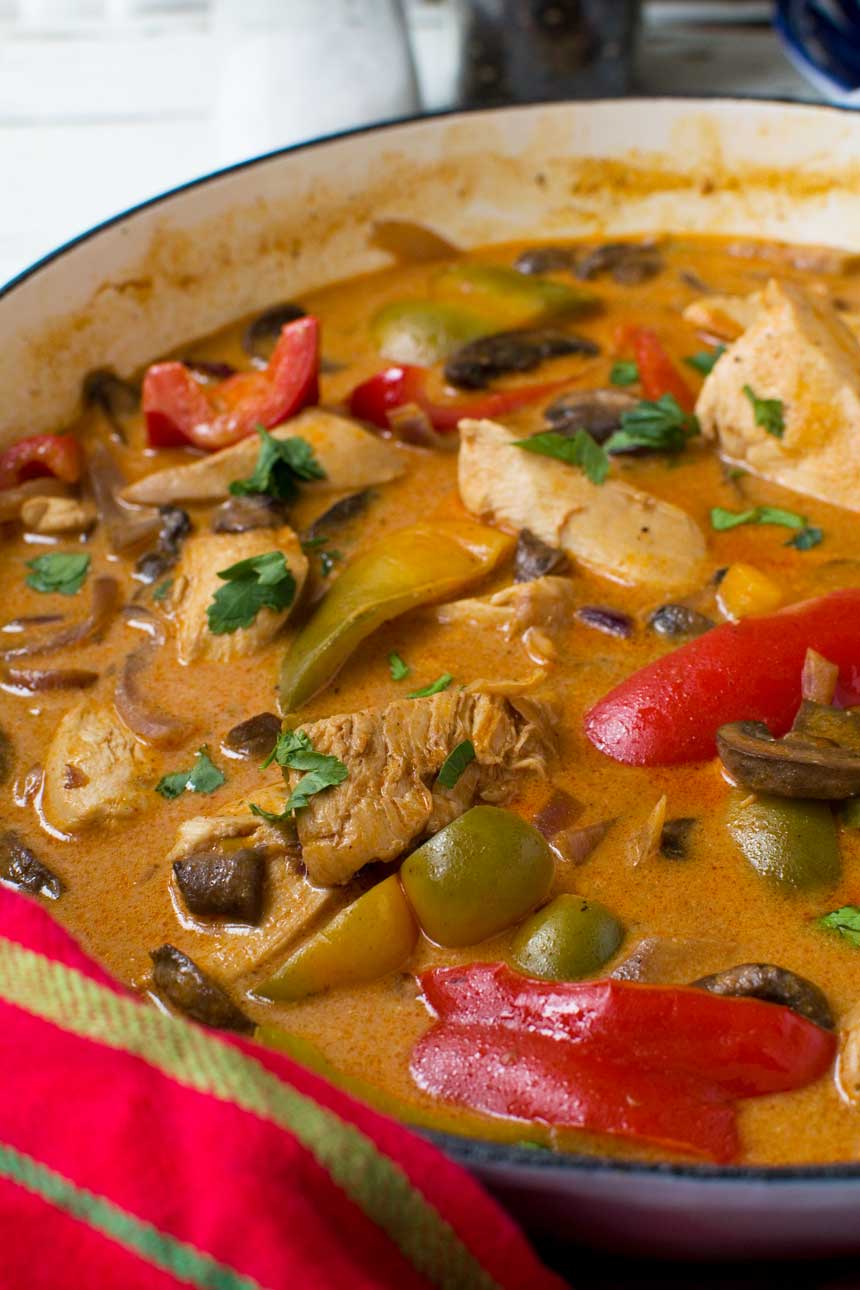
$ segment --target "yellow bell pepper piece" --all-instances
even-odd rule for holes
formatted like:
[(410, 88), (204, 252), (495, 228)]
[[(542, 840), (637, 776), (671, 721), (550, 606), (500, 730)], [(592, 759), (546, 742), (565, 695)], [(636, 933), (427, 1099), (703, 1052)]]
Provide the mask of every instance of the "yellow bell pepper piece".
[(418, 934), (416, 922), (396, 875), (392, 875), (365, 893), (342, 911), (294, 952), (257, 992), (264, 997), (276, 1001), (294, 1002), (327, 989), (374, 980), (402, 967), (414, 950)]
[(316, 611), (289, 646), (281, 669), (280, 694), (283, 711), (292, 713), (332, 680), (339, 669), (362, 641), (385, 622), (417, 606), (452, 596), (491, 571), (512, 549), (514, 539), (489, 527), (466, 521), (413, 526), (387, 535), (358, 556), (341, 574)]
[(726, 615), (735, 620), (754, 615), (774, 612), (783, 602), (783, 593), (778, 584), (753, 566), (745, 563), (736, 563), (730, 567), (720, 583), (718, 598), (720, 606)]

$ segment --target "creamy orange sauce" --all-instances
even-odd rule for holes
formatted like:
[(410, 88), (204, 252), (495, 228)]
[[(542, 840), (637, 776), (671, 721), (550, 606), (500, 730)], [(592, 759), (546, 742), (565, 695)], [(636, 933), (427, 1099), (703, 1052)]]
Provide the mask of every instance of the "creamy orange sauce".
[[(665, 596), (616, 584), (576, 568), (571, 571), (577, 604), (623, 608), (638, 621), (633, 640), (617, 640), (574, 621), (561, 632), (549, 686), (563, 705), (560, 754), (550, 779), (585, 804), (579, 825), (618, 817), (604, 842), (581, 867), (559, 864), (555, 889), (600, 899), (628, 929), (617, 962), (644, 936), (666, 936), (738, 947), (728, 962), (770, 961), (808, 977), (824, 989), (838, 1017), (860, 1001), (860, 950), (814, 926), (818, 914), (860, 900), (860, 833), (840, 833), (844, 877), (836, 890), (787, 896), (766, 885), (744, 861), (723, 825), (727, 789), (718, 764), (657, 770), (622, 768), (597, 753), (583, 737), (581, 714), (613, 685), (672, 646), (648, 630), (644, 620)], [(14, 743), (14, 772), (0, 792), (2, 817), (64, 881), (66, 890), (52, 910), (115, 975), (143, 990), (149, 983), (149, 952), (167, 941), (193, 957), (200, 940), (172, 893), (167, 855), (182, 820), (254, 793), (261, 779), (257, 763), (227, 759), (219, 748), (229, 728), (261, 711), (275, 711), (278, 666), (292, 628), (254, 656), (229, 664), (200, 661), (179, 667), (170, 647), (163, 649), (149, 681), (161, 707), (193, 720), (186, 743), (168, 751), (154, 750), (155, 777), (191, 765), (196, 748), (206, 744), (229, 782), (210, 798), (187, 794), (169, 803), (152, 792), (147, 807), (128, 819), (59, 839), (41, 825), (37, 803), (24, 790), (28, 771), (41, 765), (60, 716), (78, 700), (68, 693), (25, 696), (0, 690), (0, 725)], [(860, 585), (859, 517), (748, 477), (730, 479), (710, 446), (696, 442), (676, 464), (659, 457), (617, 462), (616, 475), (685, 508), (706, 534), (710, 570), (745, 560), (778, 582), (786, 604), (843, 585)], [(505, 958), (512, 933), (465, 951), (444, 951), (423, 939), (406, 971), (372, 984), (339, 990), (285, 1007), (244, 998), (251, 976), (232, 991), (254, 1019), (311, 1042), (337, 1070), (407, 1104), (405, 1114), (496, 1137), (542, 1140), (545, 1131), (440, 1109), (414, 1086), (408, 1070), (409, 1048), (430, 1022), (410, 974), (432, 964)], [(449, 670), (458, 682), (526, 678), (534, 667), (518, 642), (436, 623), (431, 613), (417, 610), (385, 626), (363, 643), (332, 685), (301, 710), (302, 722), (390, 701)], [(733, 257), (716, 241), (687, 238), (664, 245), (665, 267), (657, 278), (637, 286), (621, 286), (602, 276), (594, 285), (604, 309), (574, 325), (601, 345), (600, 357), (556, 359), (534, 374), (499, 385), (569, 377), (572, 389), (606, 386), (613, 358), (613, 330), (619, 321), (647, 322), (677, 358), (703, 349), (702, 339), (680, 313), (700, 292), (679, 276), (689, 269), (719, 293), (755, 291), (775, 270), (767, 261)], [(739, 1104), (744, 1161), (773, 1164), (857, 1159), (860, 1154), (860, 1114), (841, 1100), (831, 1075), (803, 1090)], [(401, 266), (304, 296), (301, 304), (321, 320), (323, 343), (322, 403), (338, 405), (356, 383), (384, 366), (369, 337), (368, 320), (384, 302), (423, 296), (434, 265)], [(416, 520), (463, 515), (456, 488), (456, 456), (414, 448), (404, 478), (379, 487), (366, 517), (333, 542), (347, 559), (380, 536)], [(77, 599), (44, 595), (26, 588), (24, 561), (51, 549), (76, 550), (79, 540), (38, 541), (9, 524), (0, 553), (4, 619), (55, 612), (77, 619), (84, 614), (88, 588)], [(697, 817), (690, 858), (681, 862), (655, 857), (635, 868), (630, 861), (630, 840), (662, 793), (668, 796), (668, 815)], [(826, 533), (823, 544), (805, 553), (786, 547), (786, 529), (751, 526), (714, 534), (708, 519), (713, 505), (738, 510), (765, 503), (797, 510)], [(118, 667), (140, 636), (117, 619), (103, 641), (33, 665), (72, 665), (95, 669), (101, 677), (91, 693), (110, 702)], [(153, 601), (131, 576), (132, 560), (110, 555), (98, 526), (85, 544), (95, 572), (109, 572), (122, 583), (124, 600)], [(139, 421), (126, 445), (113, 448), (129, 480), (189, 454), (146, 450)], [(238, 326), (186, 348), (181, 355), (228, 360), (245, 367)], [(553, 1137), (560, 1148), (655, 1157), (661, 1153), (567, 1131)], [(860, 309), (860, 280), (799, 273), (780, 266), (780, 275), (822, 285), (834, 296)], [(525, 781), (512, 807), (529, 817), (547, 796), (547, 784)], [(101, 414), (91, 413), (73, 429), (86, 445), (109, 431)], [(299, 501), (290, 520), (299, 531), (334, 498)], [(396, 649), (412, 668), (409, 686), (391, 680), (387, 659)], [(540, 405), (506, 420), (525, 434), (542, 426)], [(488, 262), (511, 264), (522, 247), (505, 245), (475, 253)], [(508, 566), (478, 591), (494, 590), (511, 580)], [(208, 508), (189, 507), (195, 525), (207, 526)], [(705, 970), (690, 950), (689, 980)], [(310, 556), (319, 588), (325, 587), (316, 555)], [(0, 647), (16, 644), (16, 635), (4, 634)], [(684, 368), (692, 388), (701, 378)]]

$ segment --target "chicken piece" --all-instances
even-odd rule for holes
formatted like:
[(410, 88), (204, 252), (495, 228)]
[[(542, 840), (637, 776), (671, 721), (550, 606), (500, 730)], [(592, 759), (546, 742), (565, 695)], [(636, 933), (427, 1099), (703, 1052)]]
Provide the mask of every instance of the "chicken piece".
[(704, 334), (723, 342), (733, 342), (754, 322), (761, 304), (762, 292), (755, 292), (748, 295), (711, 295), (692, 301), (683, 311), (683, 318)]
[[(307, 482), (303, 488), (317, 492), (359, 489), (392, 480), (403, 474), (405, 468), (402, 454), (396, 445), (365, 430), (352, 420), (316, 407), (306, 410), (270, 432), (276, 438), (302, 437), (310, 444), (319, 463), (326, 473), (325, 479)], [(228, 496), (230, 482), (250, 477), (254, 470), (260, 445), (260, 438), (255, 434), (234, 445), (184, 465), (172, 466), (155, 472), (127, 486), (122, 493), (124, 500), (138, 504), (161, 505), (178, 501), (206, 502), (222, 500)]]
[[(182, 944), (195, 962), (219, 981), (230, 983), (262, 966), (277, 955), (285, 954), (300, 937), (314, 929), (321, 918), (335, 914), (354, 893), (345, 888), (315, 888), (300, 870), (300, 857), (293, 823), (279, 824), (268, 822), (250, 812), (246, 798), (230, 802), (216, 814), (188, 819), (179, 828), (176, 844), (166, 858), (169, 865), (192, 854), (237, 846), (257, 848), (265, 855), (267, 867), (263, 915), (257, 926), (242, 929), (241, 935), (218, 923), (193, 922)], [(283, 809), (284, 787), (281, 777), (254, 792), (251, 801), (276, 814)]]
[(593, 484), (579, 468), (514, 447), (517, 436), (501, 425), (485, 419), (460, 421), (459, 488), (465, 507), (480, 517), (518, 530), (526, 527), (545, 542), (602, 575), (626, 584), (639, 584), (663, 590), (688, 590), (702, 583), (705, 541), (695, 522), (682, 510), (620, 481), (608, 480), (602, 485)]
[(96, 515), (94, 507), (74, 498), (66, 497), (40, 495), (26, 499), (21, 506), (20, 516), (22, 525), (28, 531), (43, 534), (52, 534), (72, 532), (86, 532), (95, 523)]
[(839, 1028), (840, 1042), (840, 1052), (837, 1067), (837, 1084), (842, 1094), (848, 1102), (856, 1106), (860, 1103), (860, 1005), (856, 1005), (841, 1019)]
[[(718, 438), (722, 454), (730, 461), (774, 483), (852, 510), (860, 510), (860, 343), (828, 302), (796, 285), (771, 280), (766, 287), (761, 308), (755, 320), (705, 380), (696, 408), (704, 435)], [(782, 405), (784, 429), (776, 434), (757, 422), (751, 394), (760, 400), (774, 400)]]
[[(308, 570), (308, 562), (294, 531), (286, 526), (278, 529), (252, 530), (241, 533), (198, 533), (186, 541), (171, 587), (169, 605), (175, 617), (178, 659), (184, 664), (201, 657), (223, 661), (253, 653), (267, 644), (287, 620), (293, 605), (298, 601)], [(251, 625), (223, 635), (214, 635), (209, 631), (207, 611), (217, 590), (225, 585), (218, 573), (243, 560), (262, 555), (275, 550), (281, 550), (297, 584), (292, 605), (281, 611), (264, 608), (260, 609)]]
[(548, 575), (523, 583), (516, 583), (486, 597), (468, 598), (440, 605), (432, 611), (437, 621), (444, 625), (464, 623), (472, 627), (496, 629), (508, 641), (518, 636), (525, 650), (534, 661), (542, 665), (556, 658), (553, 633), (573, 619), (574, 586), (568, 578)]
[[(370, 860), (393, 860), (420, 838), (443, 827), (477, 801), (500, 803), (512, 794), (517, 776), (529, 771), (543, 775), (552, 745), (552, 723), (547, 707), (537, 701), (456, 690), (421, 699), (396, 701), (383, 708), (333, 716), (305, 727), (316, 751), (340, 758), (350, 773), (342, 784), (317, 794), (295, 818), (304, 863), (311, 881), (324, 885), (342, 885)], [(452, 789), (445, 790), (433, 784), (449, 752), (466, 739), (471, 740), (476, 756)], [(289, 771), (289, 788), (293, 789), (302, 775)]]
[(856, 252), (815, 244), (788, 244), (776, 242), (762, 242), (755, 240), (738, 239), (729, 243), (725, 249), (728, 254), (741, 259), (764, 261), (777, 266), (787, 266), (796, 270), (815, 273), (852, 274), (860, 268), (860, 256)]
[(151, 754), (124, 725), (112, 707), (89, 699), (66, 713), (56, 730), (45, 760), (42, 806), (47, 823), (63, 832), (72, 832), (91, 824), (108, 822), (129, 816), (142, 807), (152, 791), (154, 778)]

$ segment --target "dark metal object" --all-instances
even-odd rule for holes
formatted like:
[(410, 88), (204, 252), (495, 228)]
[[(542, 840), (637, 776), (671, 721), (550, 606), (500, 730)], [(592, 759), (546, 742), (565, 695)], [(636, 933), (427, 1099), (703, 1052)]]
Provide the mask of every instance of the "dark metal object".
[(629, 88), (640, 6), (639, 0), (464, 0), (465, 30), (458, 99), (462, 105), (486, 107), (510, 103), (624, 94)]

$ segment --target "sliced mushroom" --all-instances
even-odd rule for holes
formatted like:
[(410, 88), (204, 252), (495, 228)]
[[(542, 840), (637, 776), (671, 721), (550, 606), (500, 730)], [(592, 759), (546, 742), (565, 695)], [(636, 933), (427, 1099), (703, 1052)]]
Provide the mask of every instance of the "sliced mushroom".
[(249, 356), (263, 362), (268, 362), (277, 342), (283, 327), (287, 324), (305, 316), (305, 310), (294, 302), (286, 302), (271, 307), (253, 319), (245, 328), (242, 335), (242, 347)]
[(188, 513), (177, 506), (163, 505), (158, 508), (161, 524), (156, 547), (139, 558), (135, 565), (135, 574), (140, 581), (149, 584), (161, 578), (178, 560), (182, 544), (193, 528)]
[(446, 380), (456, 386), (466, 389), (483, 389), (497, 376), (531, 371), (545, 360), (572, 354), (594, 356), (599, 353), (599, 345), (587, 338), (553, 329), (537, 329), (502, 332), (479, 338), (460, 347), (447, 359), (444, 371)]
[(698, 636), (710, 630), (716, 625), (713, 620), (696, 610), (682, 603), (667, 603), (655, 610), (648, 618), (648, 626), (660, 636), (673, 638)]
[(232, 497), (217, 507), (212, 517), (211, 526), (215, 533), (241, 533), (256, 529), (282, 527), (287, 521), (286, 508), (281, 500), (263, 494), (253, 494), (244, 496)]
[(746, 963), (697, 979), (692, 985), (718, 995), (755, 998), (787, 1007), (821, 1027), (830, 1030), (834, 1029), (834, 1020), (827, 998), (817, 985), (786, 969), (766, 963)]
[(273, 713), (263, 712), (233, 727), (224, 738), (222, 748), (227, 754), (240, 758), (257, 758), (263, 760), (270, 755), (274, 748), (282, 727), (281, 719)]
[(213, 916), (254, 925), (259, 923), (262, 913), (266, 866), (263, 852), (254, 848), (243, 848), (231, 853), (209, 852), (194, 854), (174, 862), (173, 869), (177, 884), (190, 912), (196, 915)]
[(10, 829), (0, 834), (0, 878), (21, 890), (34, 895), (39, 895), (52, 900), (58, 899), (63, 891), (63, 883), (48, 867), (44, 865), (24, 843), (17, 833)]
[(571, 247), (547, 245), (527, 249), (519, 255), (514, 264), (516, 270), (525, 275), (540, 275), (554, 272), (573, 271), (576, 259), (575, 250)]
[(660, 854), (665, 858), (675, 860), (683, 860), (688, 858), (690, 835), (697, 822), (696, 817), (677, 817), (665, 821), (661, 836), (659, 848)]
[(737, 783), (754, 792), (789, 798), (829, 800), (842, 800), (860, 794), (860, 752), (794, 732), (782, 739), (775, 739), (766, 726), (759, 722), (738, 722), (722, 726), (717, 734), (718, 753), (723, 764)]
[(110, 370), (98, 369), (89, 373), (84, 380), (82, 390), (83, 401), (86, 406), (97, 407), (105, 416), (110, 424), (116, 439), (121, 442), (127, 442), (128, 419), (136, 415), (140, 406), (140, 391), (136, 386), (120, 378)]
[(529, 582), (549, 574), (559, 574), (567, 568), (568, 560), (563, 552), (547, 544), (526, 528), (519, 531), (515, 556), (514, 579), (517, 583)]
[(575, 275), (582, 280), (590, 280), (606, 272), (619, 284), (633, 285), (646, 281), (660, 272), (663, 266), (662, 258), (654, 246), (646, 244), (618, 242), (599, 245), (576, 264)]
[(312, 542), (328, 535), (331, 530), (344, 526), (364, 514), (375, 495), (374, 490), (368, 488), (342, 498), (329, 507), (310, 524), (301, 537), (304, 542)]
[(801, 737), (812, 740), (824, 740), (837, 745), (860, 756), (860, 709), (839, 709), (805, 697), (796, 716), (789, 738)]
[(591, 390), (578, 390), (564, 394), (545, 409), (544, 416), (551, 429), (563, 434), (573, 435), (580, 429), (587, 431), (598, 443), (602, 443), (620, 428), (622, 415), (636, 406), (638, 401), (634, 396), (619, 390), (607, 388)]
[(233, 1002), (223, 989), (209, 977), (186, 955), (170, 944), (165, 944), (150, 954), (153, 964), (153, 982), (156, 989), (173, 1007), (206, 1026), (248, 1033), (254, 1029), (253, 1024)]

